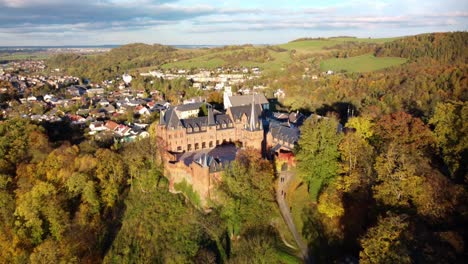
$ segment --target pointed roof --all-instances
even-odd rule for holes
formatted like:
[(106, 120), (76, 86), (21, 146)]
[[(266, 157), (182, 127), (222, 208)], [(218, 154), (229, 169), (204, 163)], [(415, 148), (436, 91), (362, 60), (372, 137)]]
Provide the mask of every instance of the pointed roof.
[(160, 121), (162, 125), (164, 125), (168, 128), (178, 128), (181, 124), (180, 120), (177, 115), (176, 110), (175, 112), (174, 108), (170, 108), (163, 114), (161, 115), (163, 116), (162, 119)]

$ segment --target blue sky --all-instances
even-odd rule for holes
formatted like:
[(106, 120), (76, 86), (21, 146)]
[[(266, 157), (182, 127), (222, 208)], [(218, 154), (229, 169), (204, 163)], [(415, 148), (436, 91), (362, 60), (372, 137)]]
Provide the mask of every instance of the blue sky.
[(274, 0), (261, 1), (257, 0), (220, 0), (216, 1), (172, 0), (0, 0), (0, 46), (17, 45), (76, 45), (123, 44), (136, 42), (170, 44), (270, 44), (283, 43), (301, 37), (324, 37), (335, 36), (382, 37), (401, 36), (429, 32), (456, 31), (468, 31), (468, 0), (353, 0), (343, 1), (339, 0), (317, 1), (290, 0), (286, 1)]

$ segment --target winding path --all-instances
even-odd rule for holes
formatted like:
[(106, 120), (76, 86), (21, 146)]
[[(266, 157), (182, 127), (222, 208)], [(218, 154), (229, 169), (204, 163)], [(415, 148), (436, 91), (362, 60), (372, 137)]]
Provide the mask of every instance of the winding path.
[(279, 174), (278, 189), (277, 187), (276, 195), (277, 201), (282, 215), (298, 246), (300, 250), (305, 263), (312, 263), (311, 259), (309, 258), (307, 245), (305, 244), (297, 230), (297, 229), (293, 221), (291, 213), (288, 205), (285, 200), (283, 193), (287, 192), (291, 180), (294, 176), (293, 172), (287, 171), (281, 171)]

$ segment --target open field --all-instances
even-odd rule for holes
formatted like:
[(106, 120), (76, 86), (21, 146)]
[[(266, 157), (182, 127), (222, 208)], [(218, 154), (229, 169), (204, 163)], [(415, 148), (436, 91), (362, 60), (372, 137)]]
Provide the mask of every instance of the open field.
[[(265, 47), (259, 47), (247, 46), (236, 49), (218, 50), (199, 50), (200, 55), (192, 58), (168, 63), (162, 65), (162, 69), (177, 68), (181, 68), (185, 69), (198, 68), (213, 69), (218, 67), (233, 66), (260, 67), (266, 72), (273, 71), (277, 71), (286, 66), (292, 62), (291, 51), (294, 50), (299, 53), (311, 55), (331, 51), (330, 47), (347, 42), (383, 43), (395, 40), (397, 38), (368, 39), (358, 38), (327, 38), (329, 39), (305, 40), (278, 45), (271, 48)], [(235, 65), (231, 62), (225, 60), (224, 58), (236, 52), (252, 52), (261, 50), (262, 49), (266, 50), (270, 59), (265, 61), (260, 59), (244, 60), (234, 61)]]
[(325, 39), (305, 40), (291, 42), (284, 44), (279, 45), (279, 47), (289, 50), (296, 50), (297, 52), (308, 53), (322, 52), (326, 50), (325, 48), (330, 47), (347, 42), (373, 43), (382, 43), (394, 41), (399, 38), (382, 38), (378, 39), (362, 38), (329, 38)]
[(406, 59), (402, 58), (394, 57), (376, 57), (371, 54), (365, 54), (363, 55), (354, 57), (346, 58), (334, 58), (322, 61), (320, 65), (321, 70), (325, 71), (330, 70), (337, 72), (341, 71), (354, 72), (369, 72), (378, 70), (386, 68), (393, 66), (400, 65), (406, 62)]

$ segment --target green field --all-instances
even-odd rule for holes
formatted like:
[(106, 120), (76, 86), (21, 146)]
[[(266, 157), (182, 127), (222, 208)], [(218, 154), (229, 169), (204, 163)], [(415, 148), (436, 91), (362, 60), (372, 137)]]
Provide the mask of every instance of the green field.
[(373, 43), (382, 43), (394, 41), (399, 38), (381, 38), (377, 39), (363, 38), (328, 38), (326, 39), (306, 40), (290, 42), (288, 43), (279, 45), (279, 47), (290, 50), (294, 49), (299, 52), (308, 53), (323, 52), (325, 48), (330, 47), (347, 42)]
[(254, 47), (250, 46), (232, 50), (200, 50), (200, 55), (189, 59), (172, 62), (162, 65), (163, 69), (177, 68), (182, 69), (200, 68), (211, 69), (219, 67), (232, 66), (259, 67), (267, 72), (272, 71), (277, 71), (291, 63), (293, 60), (291, 56), (291, 51), (294, 50), (298, 53), (312, 55), (331, 51), (330, 47), (347, 42), (376, 43), (383, 43), (392, 41), (398, 38), (383, 38), (379, 39), (357, 38), (344, 38), (333, 38), (310, 40), (306, 40), (291, 42), (285, 44), (277, 45), (278, 50), (268, 49), (268, 54), (271, 58), (270, 60), (263, 62), (259, 62), (254, 60), (250, 61), (237, 61), (235, 65), (231, 65), (223, 59), (223, 55), (228, 55), (234, 52), (243, 51), (251, 51), (257, 49), (265, 49), (265, 47)]
[(365, 54), (363, 55), (354, 57), (346, 58), (334, 58), (325, 60), (321, 62), (320, 66), (321, 70), (325, 71), (330, 70), (337, 72), (341, 71), (354, 72), (369, 72), (378, 70), (386, 68), (393, 66), (400, 65), (406, 62), (406, 58), (390, 57), (376, 57), (371, 54)]

